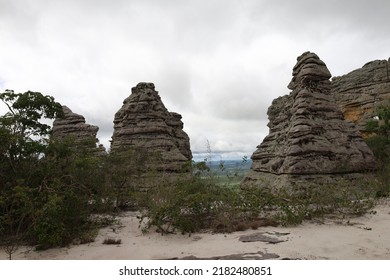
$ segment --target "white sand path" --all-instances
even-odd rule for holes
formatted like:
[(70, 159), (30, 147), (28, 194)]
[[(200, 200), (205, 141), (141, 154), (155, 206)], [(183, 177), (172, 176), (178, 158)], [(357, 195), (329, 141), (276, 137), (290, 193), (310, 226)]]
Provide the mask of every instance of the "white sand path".
[[(190, 256), (198, 258), (207, 258), (240, 254), (257, 253), (270, 254), (273, 258), (310, 259), (390, 259), (390, 199), (380, 201), (375, 208), (375, 212), (364, 216), (342, 221), (328, 220), (324, 223), (306, 222), (296, 227), (268, 227), (229, 234), (222, 234), (200, 233), (189, 236), (180, 234), (162, 235), (152, 231), (144, 235), (138, 227), (138, 220), (135, 212), (127, 212), (120, 219), (123, 227), (116, 227), (115, 232), (109, 227), (100, 230), (95, 242), (88, 244), (74, 245), (64, 248), (56, 248), (43, 251), (35, 251), (30, 248), (22, 247), (13, 255), (13, 259), (128, 259), (160, 259), (183, 258)], [(239, 242), (239, 237), (255, 233), (264, 233), (268, 236), (284, 241), (276, 244), (269, 244), (261, 241), (251, 242)], [(121, 239), (122, 243), (118, 245), (102, 245), (103, 240), (108, 237)], [(7, 259), (5, 252), (0, 252), (0, 259)], [(288, 235), (275, 235), (275, 233), (288, 233)], [(272, 254), (278, 254), (278, 258)]]

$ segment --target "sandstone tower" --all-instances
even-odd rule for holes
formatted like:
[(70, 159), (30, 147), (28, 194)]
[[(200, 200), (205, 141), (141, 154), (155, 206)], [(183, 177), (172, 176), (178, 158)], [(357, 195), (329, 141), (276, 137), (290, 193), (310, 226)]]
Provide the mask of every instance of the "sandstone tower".
[(371, 151), (362, 139), (358, 130), (353, 123), (345, 121), (343, 115), (330, 91), (331, 87), (330, 79), (331, 75), (325, 64), (315, 53), (306, 52), (297, 58), (297, 62), (293, 69), (293, 77), (288, 87), (292, 90), (290, 94), (275, 99), (267, 111), (269, 118), (269, 133), (258, 147), (252, 156), (253, 163), (250, 171), (244, 180), (242, 184), (254, 184), (260, 186), (275, 188), (285, 187), (290, 188), (304, 184), (324, 185), (329, 184), (349, 184), (355, 180), (359, 180), (365, 173), (375, 169), (375, 160)]
[(190, 148), (189, 136), (183, 130), (183, 123), (181, 120), (182, 116), (177, 113), (169, 112), (164, 105), (153, 83), (139, 83), (137, 86), (132, 88), (132, 92), (130, 96), (124, 100), (122, 108), (115, 114), (114, 123), (114, 131), (111, 143), (111, 151), (117, 151), (123, 149), (138, 149), (146, 151), (151, 154), (158, 155), (159, 160), (154, 163), (158, 171), (164, 171), (174, 173), (181, 172), (184, 164), (192, 159), (192, 154)]

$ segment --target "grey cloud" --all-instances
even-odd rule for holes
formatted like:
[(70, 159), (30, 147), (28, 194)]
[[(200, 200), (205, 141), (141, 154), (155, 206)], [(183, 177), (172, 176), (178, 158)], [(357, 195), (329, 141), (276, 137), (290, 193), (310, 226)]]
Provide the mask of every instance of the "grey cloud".
[(36, 29), (39, 23), (40, 11), (38, 7), (34, 5), (31, 1), (12, 1), (0, 0), (0, 34), (2, 38), (2, 43), (8, 41), (6, 40), (12, 41), (17, 40), (17, 43), (22, 44), (33, 45), (37, 45), (37, 35)]
[(221, 94), (210, 99), (215, 105), (211, 105), (214, 109), (211, 114), (222, 119), (247, 121), (252, 120), (266, 120), (267, 118), (266, 112), (271, 103), (274, 96), (281, 93), (269, 94), (269, 90), (254, 87), (246, 86), (241, 87), (237, 85), (236, 87), (228, 88)]
[(180, 61), (162, 63), (159, 77), (156, 79), (155, 84), (156, 89), (159, 93), (164, 103), (169, 111), (179, 111), (185, 109), (191, 110), (194, 100), (192, 88), (192, 78), (189, 65), (186, 62), (178, 60)]
[(88, 122), (100, 126), (99, 137), (107, 143), (112, 134), (112, 123), (114, 115), (130, 92), (131, 88), (141, 81), (154, 82), (167, 108), (183, 115), (184, 129), (189, 133), (194, 153), (204, 150), (205, 140), (209, 139), (215, 150), (224, 154), (253, 151), (268, 131), (266, 111), (274, 98), (288, 93), (286, 86), (291, 78), (291, 71), (297, 56), (308, 50), (316, 52), (327, 64), (332, 74), (339, 75), (360, 67), (369, 60), (389, 58), (390, 26), (387, 22), (390, 2), (383, 0), (361, 1), (330, 1), (302, 0), (298, 1), (220, 0), (202, 0), (196, 1), (168, 0), (164, 1), (148, 0), (58, 0), (12, 1), (0, 0), (0, 35), (2, 39), (0, 46), (0, 87), (7, 87), (19, 91), (34, 90), (55, 96), (57, 100), (70, 106), (72, 110), (85, 116)]
[(388, 13), (390, 9), (390, 2), (385, 0), (378, 0), (368, 1), (362, 0), (352, 1), (340, 1), (336, 0), (326, 1), (307, 0), (295, 1), (277, 1), (261, 2), (252, 10), (254, 18), (260, 16), (265, 16), (275, 29), (284, 32), (293, 32), (294, 35), (301, 34), (306, 35), (315, 32), (314, 35), (322, 34), (326, 36), (333, 32), (339, 33), (354, 32), (363, 32), (367, 35), (378, 33), (387, 34), (390, 27), (387, 23)]

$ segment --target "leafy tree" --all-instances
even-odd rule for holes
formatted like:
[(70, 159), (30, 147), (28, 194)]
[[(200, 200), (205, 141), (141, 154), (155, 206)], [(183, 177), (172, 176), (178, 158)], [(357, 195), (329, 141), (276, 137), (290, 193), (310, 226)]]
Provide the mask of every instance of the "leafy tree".
[(89, 149), (75, 147), (74, 139), (66, 139), (62, 141), (50, 141), (51, 126), (43, 120), (64, 116), (61, 105), (50, 96), (45, 96), (38, 92), (13, 93), (10, 89), (0, 94), (0, 100), (8, 107), (8, 112), (0, 118), (0, 184), (0, 243), (11, 257), (17, 245), (23, 242), (38, 244), (43, 248), (68, 244), (73, 238), (77, 237), (90, 227), (90, 214), (101, 204), (103, 180), (101, 159), (90, 153)]
[[(51, 119), (63, 115), (61, 105), (54, 101), (53, 97), (49, 96), (45, 96), (38, 92), (15, 93), (11, 90), (7, 90), (0, 94), (0, 100), (8, 107), (9, 111), (4, 115), (0, 117), (0, 138), (2, 143), (1, 152), (1, 160), (3, 173), (0, 176), (4, 179), (7, 173), (7, 180), (1, 181), (13, 184), (18, 179), (30, 180), (32, 175), (30, 166), (35, 163), (44, 152), (48, 144), (48, 139), (51, 129), (49, 125), (42, 122), (42, 118)], [(13, 178), (8, 174), (14, 174)], [(13, 182), (9, 182), (10, 178)]]
[(8, 112), (4, 115), (0, 117), (0, 139), (1, 143), (0, 150), (0, 235), (10, 257), (15, 248), (15, 244), (26, 237), (27, 230), (31, 224), (33, 219), (35, 207), (34, 202), (34, 196), (41, 180), (39, 172), (39, 162), (45, 151), (48, 145), (48, 138), (51, 128), (49, 125), (42, 122), (42, 118), (54, 118), (62, 115), (62, 109), (60, 104), (54, 101), (54, 98), (50, 96), (45, 96), (38, 92), (15, 93), (11, 90), (7, 90), (0, 94), (0, 100), (8, 107)]

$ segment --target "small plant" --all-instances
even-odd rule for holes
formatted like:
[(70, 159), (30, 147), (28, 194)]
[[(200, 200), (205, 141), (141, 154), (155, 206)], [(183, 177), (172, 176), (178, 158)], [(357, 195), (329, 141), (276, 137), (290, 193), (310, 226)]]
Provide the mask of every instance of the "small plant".
[(96, 228), (94, 228), (88, 231), (83, 232), (79, 238), (78, 239), (80, 244), (85, 244), (94, 242), (98, 234), (98, 229)]
[(117, 245), (121, 244), (121, 239), (109, 238), (105, 238), (103, 242), (103, 244), (110, 245)]

